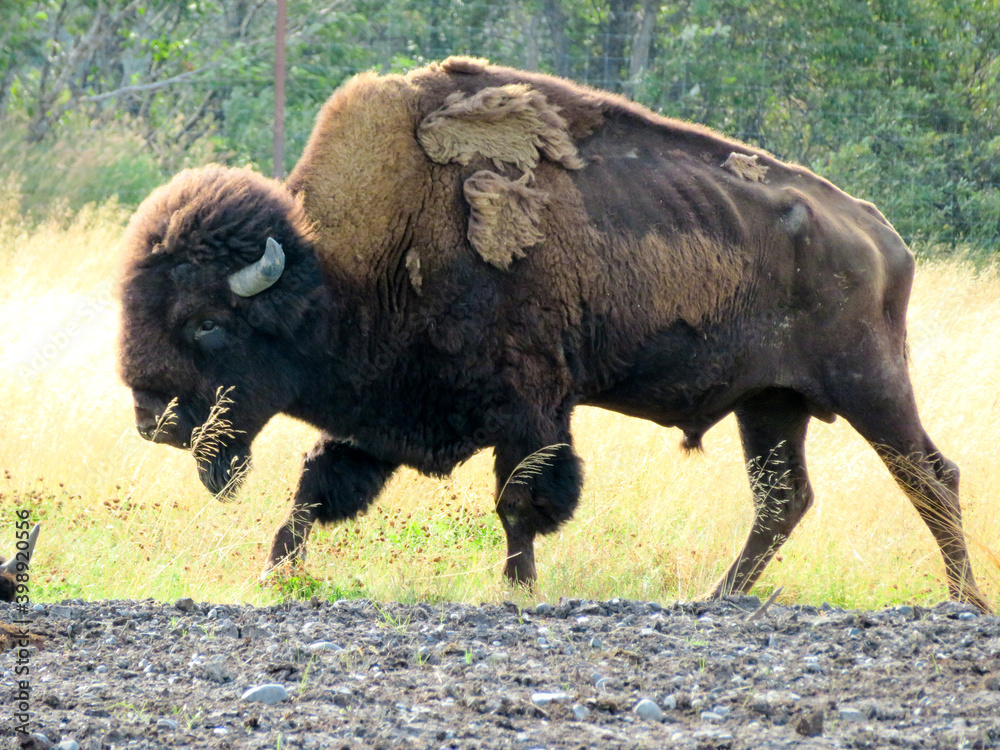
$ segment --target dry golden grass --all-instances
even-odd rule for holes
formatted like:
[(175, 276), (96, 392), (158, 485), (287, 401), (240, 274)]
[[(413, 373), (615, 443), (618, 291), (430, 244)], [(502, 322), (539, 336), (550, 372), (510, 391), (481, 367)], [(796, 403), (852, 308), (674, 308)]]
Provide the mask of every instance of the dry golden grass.
[[(395, 476), (375, 508), (359, 521), (314, 532), (304, 574), (278, 590), (256, 586), (273, 527), (285, 514), (303, 453), (311, 445), (315, 430), (282, 417), (273, 421), (255, 443), (255, 469), (238, 499), (225, 505), (210, 498), (200, 483), (190, 454), (141, 441), (133, 426), (130, 395), (114, 374), (116, 311), (112, 288), (123, 213), (113, 205), (86, 211), (72, 222), (25, 229), (0, 196), (0, 321), (0, 502), (0, 539), (10, 539), (15, 508), (29, 507), (44, 524), (33, 573), (35, 598), (170, 598), (184, 594), (203, 600), (265, 603), (287, 594), (468, 601), (535, 598), (500, 585), (504, 540), (493, 511), (491, 455), (480, 454), (442, 481), (404, 471)], [(678, 448), (679, 432), (592, 409), (579, 409), (573, 430), (588, 473), (584, 493), (576, 518), (538, 544), (539, 597), (690, 599), (706, 592), (740, 549), (752, 515), (749, 491), (735, 425), (730, 418), (708, 434), (705, 453), (686, 456)], [(872, 450), (841, 420), (832, 426), (813, 421), (807, 443), (816, 504), (760, 581), (762, 592), (784, 585), (782, 600), (870, 607), (897, 601), (931, 602), (944, 598), (943, 565), (931, 536)], [(1000, 325), (1000, 275), (995, 267), (978, 273), (968, 262), (944, 261), (921, 264), (910, 314), (911, 367), (925, 425), (941, 449), (961, 466), (965, 523), (975, 548), (977, 573), (990, 601), (1000, 601), (996, 551), (1000, 549)]]

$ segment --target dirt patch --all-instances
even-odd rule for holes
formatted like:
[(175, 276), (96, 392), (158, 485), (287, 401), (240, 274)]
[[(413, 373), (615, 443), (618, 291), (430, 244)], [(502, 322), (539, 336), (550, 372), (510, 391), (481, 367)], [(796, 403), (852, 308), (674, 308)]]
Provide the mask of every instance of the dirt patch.
[[(28, 650), (33, 737), (17, 737), (9, 707), (17, 704), (16, 648), (0, 655), (0, 736), (6, 746), (82, 748), (483, 748), (750, 748), (811, 747), (1000, 748), (1000, 621), (948, 603), (931, 609), (903, 607), (876, 612), (773, 606), (758, 621), (746, 622), (759, 600), (747, 597), (712, 603), (661, 605), (630, 601), (565, 601), (520, 611), (515, 605), (380, 605), (365, 601), (294, 603), (268, 608), (124, 601), (35, 605), (27, 630), (36, 636)], [(243, 695), (264, 684), (275, 705), (252, 701)], [(0, 620), (13, 621), (15, 609), (0, 610)]]

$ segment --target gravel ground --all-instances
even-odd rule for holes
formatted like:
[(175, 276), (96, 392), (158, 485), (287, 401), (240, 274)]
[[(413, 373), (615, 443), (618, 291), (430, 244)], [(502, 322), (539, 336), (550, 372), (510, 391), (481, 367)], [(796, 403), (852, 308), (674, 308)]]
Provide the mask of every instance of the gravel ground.
[[(595, 748), (1000, 748), (1000, 621), (949, 603), (930, 609), (903, 607), (873, 612), (775, 605), (751, 622), (746, 618), (761, 602), (746, 596), (719, 602), (665, 606), (635, 601), (566, 601), (520, 610), (514, 605), (380, 605), (365, 601), (307, 602), (264, 608), (142, 601), (66, 602), (34, 606), (28, 626), (33, 644), (22, 650), (7, 636), (0, 662), (0, 742), (9, 747), (112, 748)], [(19, 660), (30, 669), (31, 736), (15, 735)], [(0, 604), (0, 620), (11, 624), (17, 610)]]

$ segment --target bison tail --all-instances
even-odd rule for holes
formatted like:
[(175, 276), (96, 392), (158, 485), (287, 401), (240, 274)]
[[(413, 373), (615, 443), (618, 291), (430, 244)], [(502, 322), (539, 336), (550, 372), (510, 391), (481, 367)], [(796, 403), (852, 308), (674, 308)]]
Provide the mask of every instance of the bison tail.
[(704, 452), (702, 441), (704, 433), (701, 431), (685, 431), (684, 436), (681, 442), (681, 447), (685, 453), (698, 452)]

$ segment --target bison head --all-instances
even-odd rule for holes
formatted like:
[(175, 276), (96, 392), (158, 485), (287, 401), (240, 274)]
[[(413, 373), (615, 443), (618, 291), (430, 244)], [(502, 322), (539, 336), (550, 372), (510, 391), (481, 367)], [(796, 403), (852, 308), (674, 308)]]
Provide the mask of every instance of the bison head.
[(328, 293), (312, 250), (310, 229), (297, 202), (282, 184), (248, 170), (215, 166), (183, 172), (147, 197), (131, 220), (124, 239), (119, 367), (123, 380), (133, 391), (136, 425), (143, 438), (193, 451), (202, 481), (213, 494), (222, 497), (232, 494), (249, 465), (251, 441), (273, 415), (291, 408), (302, 395), (307, 379), (310, 341), (322, 327), (320, 319)]

